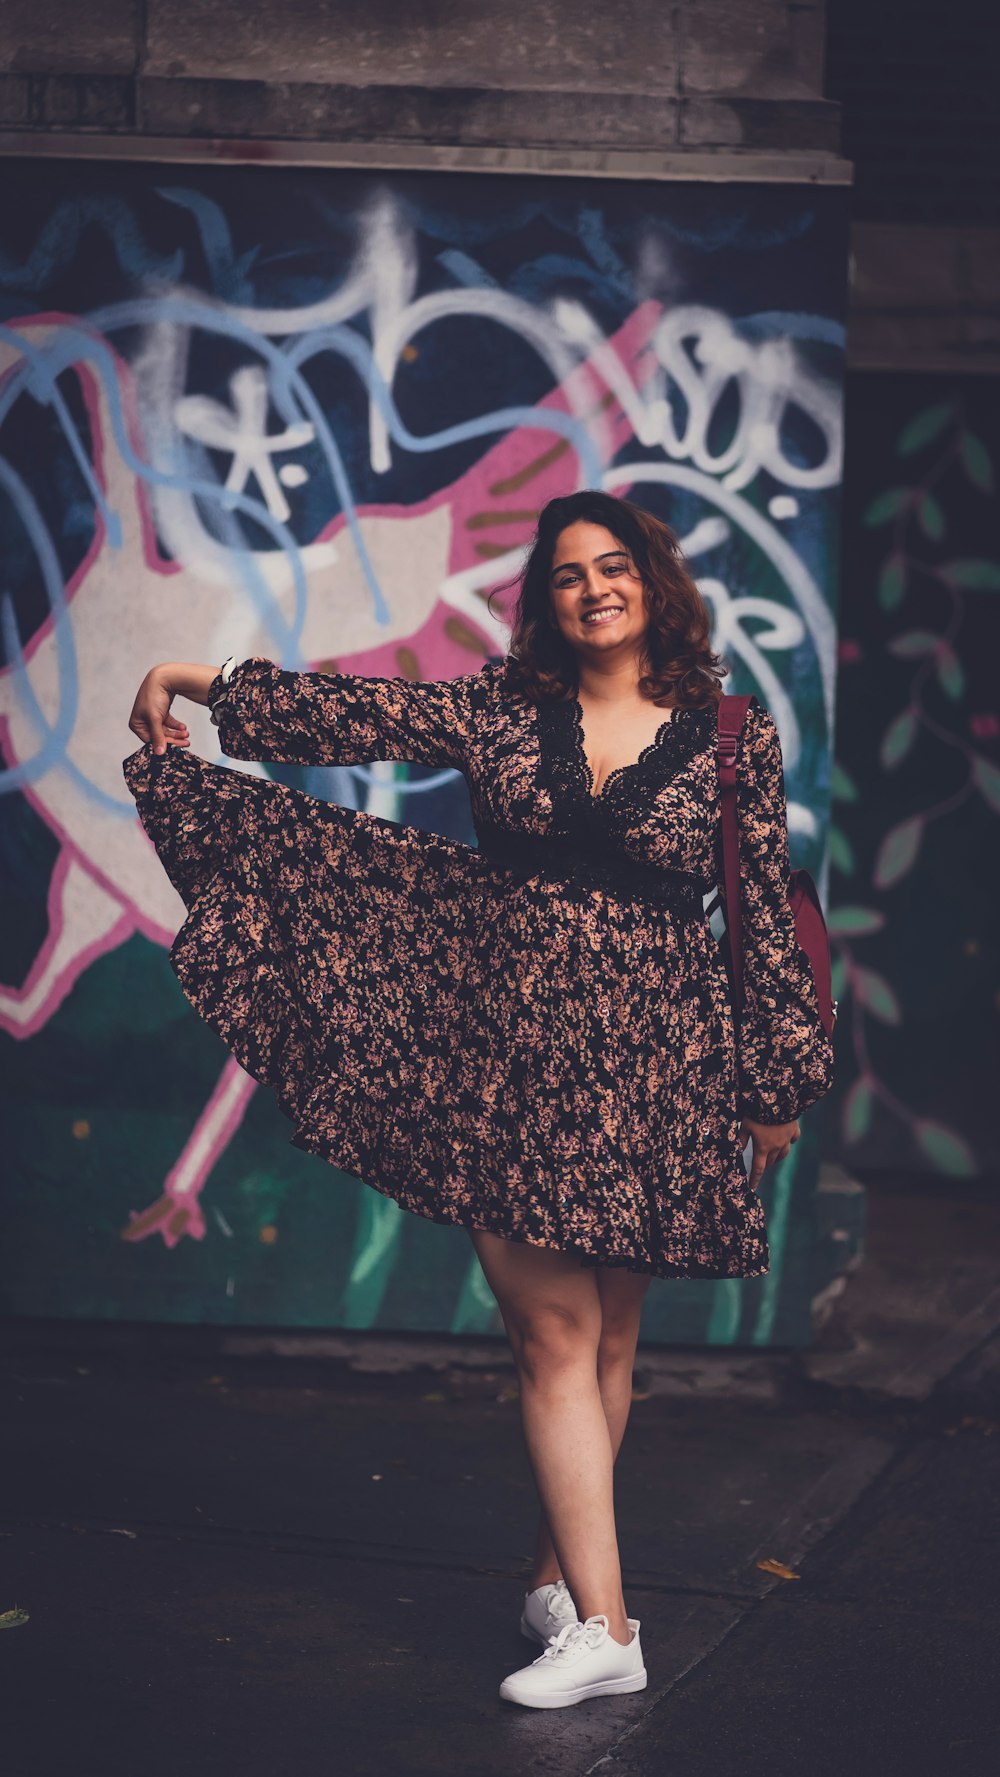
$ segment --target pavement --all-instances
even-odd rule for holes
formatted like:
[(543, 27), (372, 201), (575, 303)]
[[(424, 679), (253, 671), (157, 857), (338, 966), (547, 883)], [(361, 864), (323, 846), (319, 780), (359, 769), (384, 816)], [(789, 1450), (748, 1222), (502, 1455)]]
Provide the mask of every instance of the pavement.
[(639, 1347), (633, 1410), (615, 1477), (627, 1607), (640, 1620), (649, 1684), (644, 1692), (541, 1713), (499, 1701), (499, 1679), (540, 1652), (517, 1632), (536, 1519), (514, 1375), (503, 1340), (237, 1334), (218, 1329), (9, 1321), (0, 1328), (0, 1619), (16, 1606), (28, 1615), (0, 1637), (3, 1754), (11, 1773), (120, 1777), (288, 1777), (329, 1771), (339, 1777), (703, 1777), (992, 1775), (997, 1763), (1000, 1505), (1000, 1192), (997, 1183), (879, 1177), (869, 1185), (866, 1252), (838, 1289), (824, 1291), (815, 1347), (807, 1352), (699, 1352)]

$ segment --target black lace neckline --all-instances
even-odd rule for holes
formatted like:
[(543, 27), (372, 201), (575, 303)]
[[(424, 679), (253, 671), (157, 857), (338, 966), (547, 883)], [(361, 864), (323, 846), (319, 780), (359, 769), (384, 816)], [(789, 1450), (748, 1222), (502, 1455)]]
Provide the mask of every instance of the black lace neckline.
[(702, 713), (683, 706), (675, 706), (658, 728), (651, 741), (644, 746), (636, 759), (613, 769), (605, 779), (599, 791), (594, 791), (594, 774), (585, 750), (582, 708), (578, 697), (561, 701), (559, 706), (569, 712), (574, 758), (575, 776), (581, 789), (591, 803), (597, 805), (605, 801), (611, 784), (641, 770), (647, 760), (658, 751), (667, 732), (672, 729), (679, 718)]

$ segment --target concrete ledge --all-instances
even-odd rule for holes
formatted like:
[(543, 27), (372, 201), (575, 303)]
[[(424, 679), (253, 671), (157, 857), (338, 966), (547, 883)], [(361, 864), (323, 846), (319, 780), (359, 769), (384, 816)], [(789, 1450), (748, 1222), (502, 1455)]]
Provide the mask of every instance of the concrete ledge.
[(729, 149), (709, 152), (679, 149), (667, 151), (457, 145), (435, 143), (291, 141), (271, 139), (169, 136), (24, 128), (0, 129), (0, 155), (33, 158), (115, 159), (187, 164), (253, 164), (410, 171), (458, 171), (700, 182), (850, 185), (852, 164), (830, 155), (791, 152), (769, 153)]

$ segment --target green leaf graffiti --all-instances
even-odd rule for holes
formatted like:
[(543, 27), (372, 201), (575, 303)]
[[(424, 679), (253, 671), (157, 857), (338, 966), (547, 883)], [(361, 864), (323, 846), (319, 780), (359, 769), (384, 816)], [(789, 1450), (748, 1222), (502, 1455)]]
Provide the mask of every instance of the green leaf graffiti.
[(939, 503), (931, 494), (925, 494), (919, 502), (918, 511), (919, 522), (926, 536), (932, 540), (939, 541), (945, 534), (945, 516)]
[(846, 802), (856, 802), (859, 798), (859, 790), (845, 769), (838, 762), (833, 763), (831, 778), (831, 799)]
[(884, 837), (877, 852), (873, 879), (878, 888), (890, 888), (911, 869), (918, 852), (924, 828), (924, 821), (920, 816), (915, 816), (897, 825)]
[(937, 653), (936, 667), (938, 678), (943, 690), (953, 699), (958, 700), (964, 693), (966, 680), (963, 667), (951, 646), (946, 642), (942, 642)]
[(905, 590), (905, 559), (897, 553), (888, 558), (880, 574), (878, 585), (878, 600), (881, 608), (887, 611), (894, 609), (901, 603)]
[(1000, 564), (982, 559), (961, 559), (945, 564), (941, 571), (952, 585), (971, 590), (1000, 590)]
[(888, 643), (889, 650), (893, 655), (903, 658), (911, 658), (933, 653), (939, 644), (940, 637), (928, 631), (912, 630), (896, 636)]
[(853, 849), (845, 833), (839, 828), (831, 826), (828, 833), (829, 850), (831, 865), (843, 874), (849, 875), (854, 872), (856, 865)]
[(827, 924), (830, 933), (842, 937), (854, 937), (867, 935), (882, 929), (885, 923), (885, 916), (877, 910), (855, 905), (831, 909)]
[(843, 1132), (846, 1141), (850, 1142), (858, 1139), (866, 1133), (870, 1125), (873, 1107), (873, 1095), (869, 1083), (863, 1078), (858, 1078), (852, 1085), (845, 1097), (843, 1109)]
[(977, 1171), (976, 1159), (969, 1145), (958, 1135), (946, 1126), (931, 1120), (918, 1119), (915, 1125), (915, 1131), (920, 1147), (942, 1172), (956, 1176), (969, 1176)]
[(949, 401), (926, 408), (905, 426), (898, 437), (896, 449), (899, 456), (909, 456), (928, 443), (942, 431), (954, 413), (954, 404)]
[(1000, 813), (1000, 769), (981, 756), (975, 756), (972, 768), (974, 781), (987, 802), (996, 812)]
[(880, 759), (884, 768), (891, 769), (900, 763), (912, 746), (916, 732), (916, 719), (913, 711), (908, 707), (897, 715), (886, 730), (880, 747)]
[[(971, 690), (962, 656), (963, 593), (1000, 593), (1000, 560), (976, 556), (941, 559), (955, 544), (945, 537), (966, 520), (970, 487), (989, 496), (996, 480), (990, 449), (964, 423), (958, 392), (913, 412), (896, 436), (897, 472), (912, 477), (911, 485), (883, 488), (862, 508), (865, 527), (888, 529), (876, 564), (876, 604), (886, 614), (884, 652), (907, 667), (908, 687), (888, 701), (877, 746), (882, 769), (892, 771), (913, 753), (919, 735), (922, 749), (944, 741), (964, 763), (965, 777), (957, 788), (896, 821), (876, 845), (870, 892), (893, 890), (915, 869), (933, 822), (954, 814), (977, 788), (992, 813), (1000, 813), (1000, 768), (970, 746), (969, 733), (988, 735), (996, 730), (974, 711), (948, 719), (941, 698), (958, 706)], [(852, 953), (855, 942), (880, 931), (887, 921), (879, 909), (854, 903), (831, 907), (827, 925), (838, 952), (832, 968), (834, 997), (854, 1010), (846, 1036), (857, 1047), (858, 1075), (845, 1094), (841, 1112), (844, 1142), (864, 1142), (878, 1109), (904, 1122), (930, 1164), (940, 1172), (964, 1176), (977, 1171), (977, 1157), (955, 1129), (919, 1116), (881, 1082), (863, 1029), (866, 1018), (897, 1029), (904, 1023), (904, 1008), (891, 980), (875, 968), (861, 965)], [(867, 859), (856, 858), (851, 812), (829, 831), (828, 859), (834, 871), (854, 878), (858, 895)], [(859, 802), (858, 786), (835, 761), (831, 779), (832, 800), (844, 804)], [(846, 664), (862, 660), (862, 651), (854, 642), (841, 653)], [(917, 621), (900, 623), (898, 613), (908, 597)], [(930, 446), (918, 472), (903, 464)], [(899, 672), (888, 673), (889, 687), (898, 686)]]
[(899, 1001), (889, 982), (878, 972), (865, 966), (857, 966), (854, 971), (853, 986), (858, 998), (868, 1011), (885, 1023), (891, 1025), (900, 1025), (902, 1016)]
[(889, 522), (898, 515), (908, 502), (910, 498), (909, 490), (905, 488), (895, 488), (887, 491), (876, 497), (868, 506), (864, 515), (864, 523), (869, 527), (873, 528)]
[(992, 465), (988, 451), (980, 439), (968, 430), (963, 430), (959, 442), (960, 457), (964, 469), (969, 479), (976, 487), (985, 492), (991, 492), (994, 484)]

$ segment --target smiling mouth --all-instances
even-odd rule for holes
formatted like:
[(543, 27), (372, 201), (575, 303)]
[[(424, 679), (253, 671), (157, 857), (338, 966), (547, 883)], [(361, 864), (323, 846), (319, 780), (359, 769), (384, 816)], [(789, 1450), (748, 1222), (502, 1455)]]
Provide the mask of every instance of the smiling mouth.
[(598, 627), (614, 621), (623, 611), (623, 607), (603, 607), (598, 610), (584, 615), (581, 621), (586, 625), (592, 627)]

